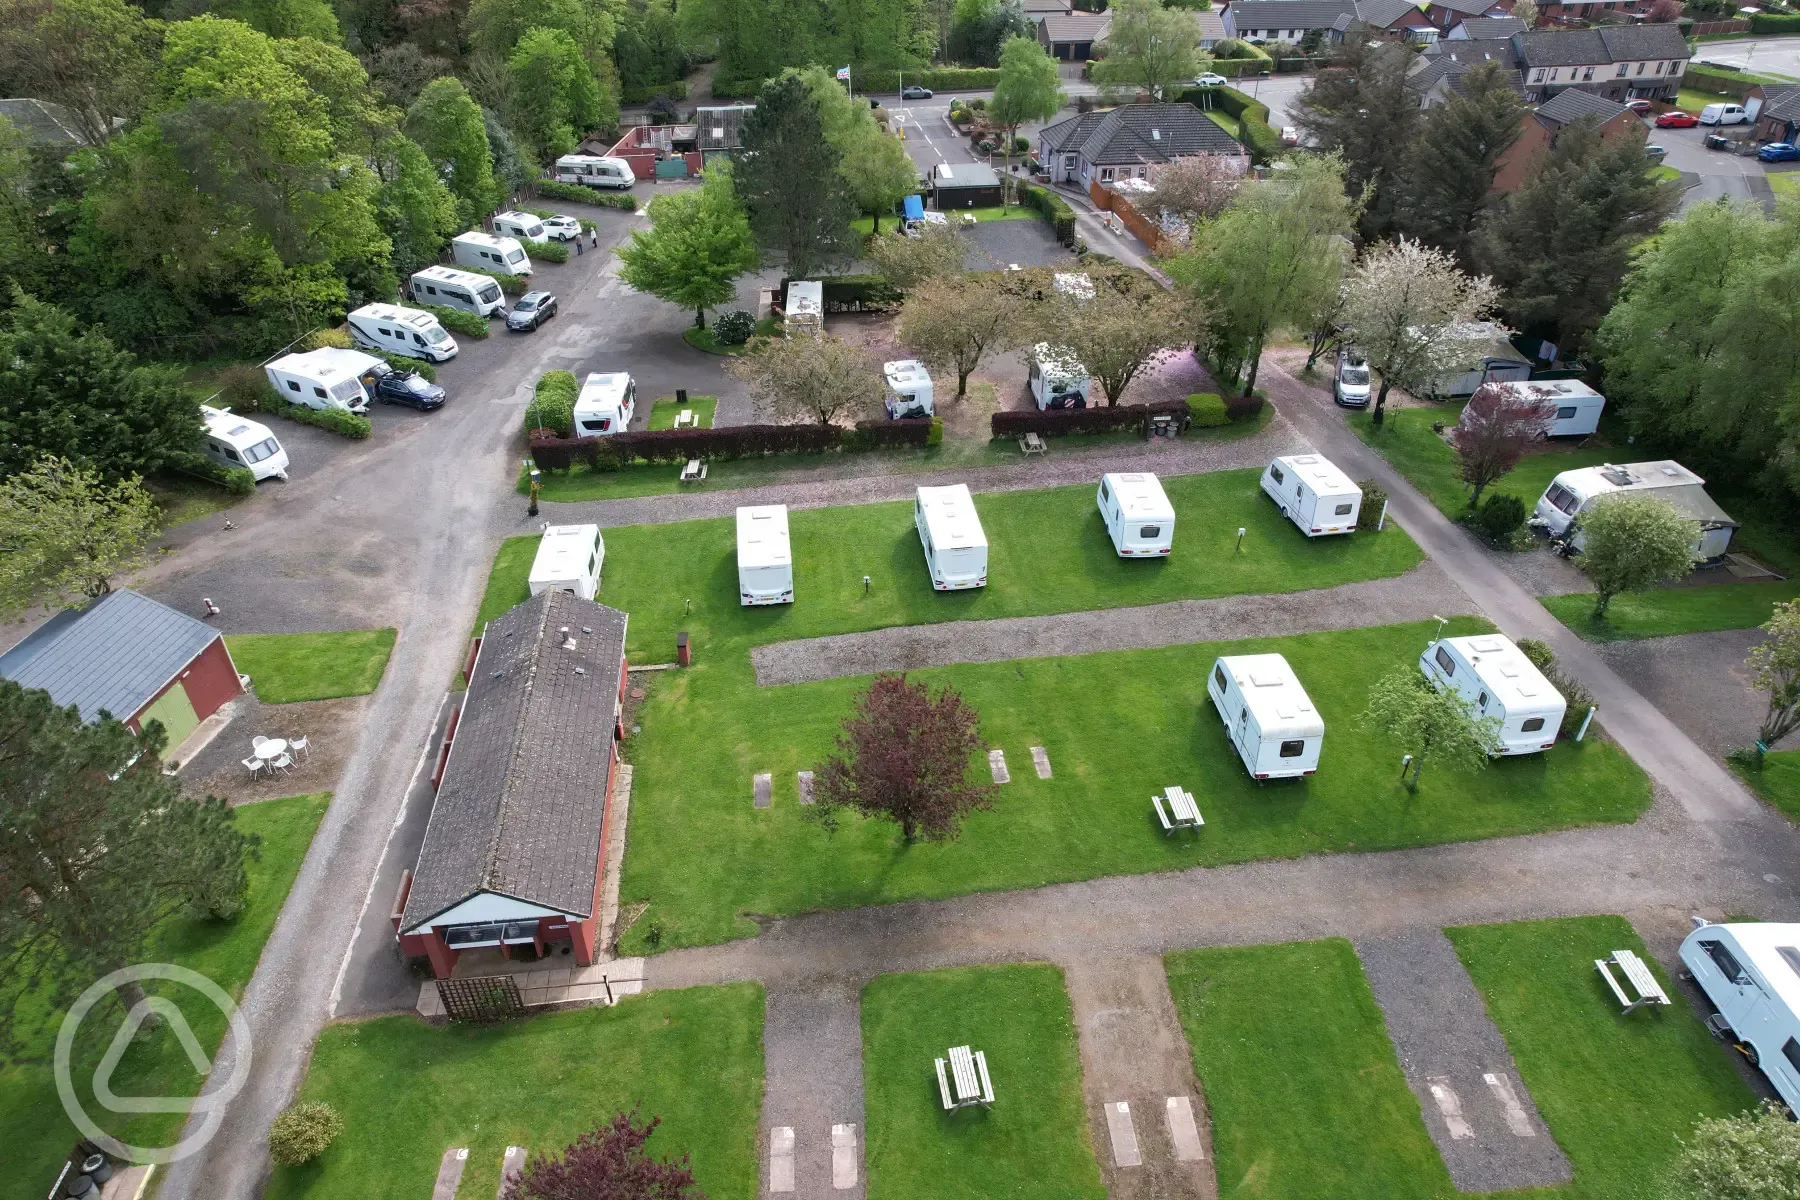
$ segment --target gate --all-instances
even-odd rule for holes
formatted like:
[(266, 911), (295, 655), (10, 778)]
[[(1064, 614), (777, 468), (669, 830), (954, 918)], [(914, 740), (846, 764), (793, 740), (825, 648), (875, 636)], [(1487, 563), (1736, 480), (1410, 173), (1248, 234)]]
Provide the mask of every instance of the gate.
[(435, 981), (444, 1011), (450, 1020), (489, 1023), (524, 1015), (524, 1006), (514, 978), (510, 975), (459, 979), (442, 979)]

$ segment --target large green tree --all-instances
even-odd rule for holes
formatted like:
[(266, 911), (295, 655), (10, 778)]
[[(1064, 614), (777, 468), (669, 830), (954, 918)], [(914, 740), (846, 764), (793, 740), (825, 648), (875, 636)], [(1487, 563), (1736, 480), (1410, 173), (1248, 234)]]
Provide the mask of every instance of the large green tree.
[(1493, 202), (1491, 193), (1502, 157), (1518, 140), (1526, 108), (1511, 78), (1515, 74), (1488, 60), (1465, 73), (1450, 100), (1429, 110), (1401, 188), (1396, 221), (1401, 232), (1454, 255), (1465, 270), (1473, 265), (1470, 243), (1477, 223)]
[(612, 49), (613, 59), (621, 85), (625, 89), (642, 88), (680, 80), (690, 61), (688, 45), (677, 18), (675, 0), (635, 0), (625, 6), (619, 17), (618, 31)]
[(1005, 162), (1010, 176), (1014, 139), (1020, 126), (1030, 122), (1047, 122), (1059, 112), (1066, 101), (1056, 63), (1033, 37), (1015, 36), (1007, 39), (1000, 56), (1000, 71), (988, 109), (989, 117), (1005, 131)]
[(817, 105), (824, 137), (839, 157), (838, 173), (858, 208), (873, 215), (877, 231), (882, 214), (891, 211), (903, 196), (918, 189), (918, 173), (900, 140), (879, 126), (867, 104), (851, 97), (833, 73), (817, 66), (789, 73), (803, 84)]
[(472, 0), (463, 25), (471, 50), (508, 58), (530, 29), (539, 28), (559, 29), (569, 34), (594, 65), (611, 50), (617, 30), (617, 17), (623, 5), (617, 0)]
[(546, 164), (574, 149), (581, 135), (593, 129), (601, 117), (601, 92), (576, 40), (563, 29), (533, 27), (522, 36), (507, 60), (515, 85), (514, 102), (508, 123), (530, 143), (539, 162)]
[(503, 194), (495, 178), (483, 115), (460, 81), (447, 75), (428, 84), (408, 111), (405, 125), (408, 135), (420, 146), (456, 199), (458, 224), (467, 227), (478, 224), (482, 216), (500, 204)]
[(1016, 36), (1035, 37), (1036, 27), (1016, 0), (955, 0), (950, 17), (947, 39), (944, 43), (949, 59), (975, 66), (998, 66), (1004, 43)]
[(1344, 44), (1330, 66), (1320, 72), (1289, 109), (1289, 118), (1313, 148), (1340, 154), (1345, 164), (1346, 184), (1353, 194), (1364, 194), (1361, 232), (1371, 241), (1392, 230), (1422, 117), (1417, 98), (1405, 84), (1414, 53), (1406, 46), (1384, 39), (1352, 39)]
[(1694, 547), (1700, 537), (1699, 523), (1681, 514), (1669, 503), (1651, 494), (1608, 495), (1582, 513), (1576, 522), (1582, 545), (1580, 563), (1597, 589), (1593, 619), (1602, 619), (1615, 595), (1645, 589), (1668, 580), (1677, 580), (1691, 572), (1697, 560)]
[(408, 137), (397, 133), (381, 145), (375, 164), (382, 182), (377, 202), (379, 217), (393, 244), (393, 259), (397, 274), (404, 276), (437, 260), (444, 245), (458, 230), (458, 203), (422, 149)]
[(91, 145), (100, 145), (113, 135), (115, 121), (131, 121), (145, 111), (154, 93), (159, 30), (138, 6), (115, 0), (0, 0), (0, 91), (11, 97), (30, 97), (61, 104), (75, 114), (81, 136)]
[(337, 19), (332, 7), (326, 0), (210, 0), (207, 10), (216, 16), (241, 21), (255, 29), (276, 38), (311, 38), (330, 43), (338, 42), (341, 36)]
[(1093, 77), (1101, 83), (1126, 84), (1142, 87), (1155, 99), (1163, 99), (1166, 93), (1195, 78), (1204, 60), (1198, 45), (1202, 34), (1195, 14), (1179, 8), (1165, 8), (1160, 0), (1119, 0), (1110, 7), (1114, 18), (1103, 48), (1105, 56), (1092, 68)]
[(856, 250), (850, 222), (855, 206), (840, 170), (842, 154), (827, 140), (818, 103), (801, 79), (790, 76), (767, 83), (758, 94), (756, 109), (744, 120), (741, 155), (732, 175), (764, 257), (780, 255), (791, 278), (806, 278), (821, 267), (847, 260)]
[(0, 619), (12, 619), (36, 605), (74, 607), (111, 590), (114, 578), (138, 566), (159, 528), (157, 508), (136, 475), (109, 483), (92, 470), (46, 454), (27, 469), (0, 479)]
[(632, 288), (695, 311), (697, 327), (704, 327), (705, 310), (726, 304), (736, 296), (736, 280), (758, 264), (759, 255), (746, 217), (733, 189), (728, 162), (709, 165), (703, 187), (657, 196), (650, 204), (651, 229), (633, 231), (631, 244), (620, 247), (621, 277)]

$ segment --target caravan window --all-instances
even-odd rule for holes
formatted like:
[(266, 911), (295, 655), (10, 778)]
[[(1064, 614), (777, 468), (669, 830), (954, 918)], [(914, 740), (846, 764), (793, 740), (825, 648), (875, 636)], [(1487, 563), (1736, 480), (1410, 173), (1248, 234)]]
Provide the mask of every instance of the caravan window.
[(1742, 966), (1732, 953), (1720, 942), (1712, 940), (1703, 940), (1699, 943), (1727, 980), (1733, 983), (1748, 983), (1748, 977)]
[(381, 336), (388, 337), (393, 337), (392, 331), (384, 327), (378, 327), (378, 332)]
[(1300, 739), (1285, 740), (1280, 744), (1279, 757), (1284, 758), (1291, 758), (1300, 757), (1304, 750), (1304, 741)]
[(1278, 485), (1285, 482), (1285, 477), (1281, 469), (1278, 465), (1271, 465), (1269, 469), (1272, 478)]
[(1478, 708), (1484, 710), (1487, 705), (1489, 697), (1487, 692), (1482, 691), (1478, 698), (1477, 704)]
[(355, 379), (349, 379), (341, 382), (334, 387), (332, 394), (338, 399), (347, 403), (353, 403), (366, 399), (361, 383)]
[(1350, 514), (1353, 506), (1349, 503), (1344, 503), (1335, 506), (1335, 515), (1340, 516), (1346, 516)]
[(215, 450), (221, 452), (228, 458), (234, 461), (239, 461), (239, 457), (235, 450), (230, 447), (214, 441), (212, 445)]
[(302, 390), (300, 384), (290, 379), (287, 383), (288, 388), (292, 391), (297, 393)]
[(1527, 719), (1522, 723), (1521, 730), (1524, 732), (1536, 732), (1542, 730), (1545, 724), (1545, 718), (1541, 717), (1533, 717)]
[(313, 391), (316, 396), (320, 398), (328, 398), (327, 393), (324, 389), (315, 385)]
[(1558, 408), (1556, 412), (1556, 419), (1561, 420), (1565, 420), (1570, 419), (1576, 416), (1577, 410), (1576, 406), (1564, 406)]
[(1544, 497), (1550, 504), (1566, 515), (1572, 515), (1577, 511), (1580, 502), (1578, 497), (1572, 492), (1561, 484), (1552, 484)]
[(484, 303), (492, 303), (500, 299), (500, 291), (497, 285), (488, 285), (479, 294), (480, 300)]
[(1783, 1044), (1782, 1053), (1794, 1070), (1800, 1071), (1800, 1043), (1791, 1037)]
[(437, 289), (428, 284), (425, 287), (426, 292), (432, 295), (437, 295)]
[(244, 460), (252, 464), (260, 462), (272, 456), (278, 448), (277, 443), (273, 437), (262, 441), (244, 450)]
[(507, 261), (515, 264), (524, 261), (525, 256), (522, 250), (513, 252), (507, 257)]
[(1215, 683), (1222, 691), (1226, 689), (1227, 685), (1227, 681), (1222, 666), (1216, 666), (1214, 676)]
[(1435, 653), (1435, 660), (1446, 677), (1453, 676), (1455, 671), (1455, 663), (1452, 657), (1447, 653), (1446, 649), (1440, 646)]
[(1138, 536), (1142, 539), (1156, 539), (1160, 537), (1160, 526), (1154, 525), (1141, 526)]

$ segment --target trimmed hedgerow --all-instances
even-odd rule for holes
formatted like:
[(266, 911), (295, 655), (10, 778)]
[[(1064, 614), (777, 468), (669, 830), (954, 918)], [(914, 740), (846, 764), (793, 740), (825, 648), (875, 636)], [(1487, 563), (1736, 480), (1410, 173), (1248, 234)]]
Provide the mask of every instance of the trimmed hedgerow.
[(820, 453), (840, 447), (843, 432), (834, 425), (750, 425), (715, 428), (628, 432), (606, 437), (536, 439), (531, 442), (533, 461), (542, 469), (566, 469), (578, 462), (596, 470), (610, 470), (635, 459), (650, 462), (683, 462), (693, 458), (721, 460), (775, 453)]
[(1230, 418), (1224, 398), (1218, 394), (1202, 393), (1189, 395), (1186, 399), (1192, 425), (1203, 428), (1224, 426), (1230, 423)]
[(842, 439), (843, 449), (850, 451), (866, 451), (899, 447), (924, 447), (930, 444), (933, 418), (914, 418), (901, 420), (859, 421), (854, 429), (844, 432)]
[(487, 319), (460, 309), (436, 305), (419, 305), (437, 318), (442, 325), (454, 335), (478, 339), (489, 337), (490, 329)]
[(573, 409), (580, 394), (580, 384), (573, 373), (559, 370), (547, 372), (537, 381), (533, 402), (527, 407), (523, 417), (523, 426), (528, 437), (534, 437), (538, 429), (549, 429), (559, 438), (569, 438), (573, 431)]
[(996, 438), (1016, 437), (1028, 433), (1052, 436), (1146, 428), (1151, 416), (1170, 415), (1178, 417), (1182, 426), (1186, 426), (1189, 416), (1188, 403), (1184, 398), (1151, 403), (1055, 410), (1010, 410), (993, 413), (990, 419), (991, 435)]
[(555, 264), (565, 264), (569, 259), (571, 252), (567, 243), (548, 241), (526, 240), (524, 244), (528, 256), (537, 259)]
[(1065, 246), (1073, 246), (1075, 239), (1075, 212), (1065, 200), (1041, 186), (1033, 184), (1022, 184), (1019, 189), (1021, 202), (1033, 208), (1049, 222), (1058, 241)]

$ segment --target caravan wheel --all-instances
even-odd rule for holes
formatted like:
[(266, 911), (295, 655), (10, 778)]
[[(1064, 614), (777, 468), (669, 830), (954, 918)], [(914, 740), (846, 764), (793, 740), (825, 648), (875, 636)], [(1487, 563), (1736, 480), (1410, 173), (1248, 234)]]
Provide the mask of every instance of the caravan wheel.
[(1755, 1046), (1745, 1041), (1740, 1041), (1735, 1044), (1735, 1049), (1742, 1053), (1750, 1065), (1754, 1067), (1760, 1067), (1760, 1056)]

